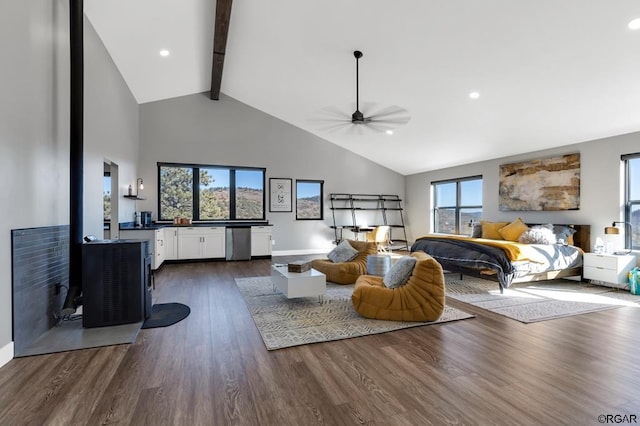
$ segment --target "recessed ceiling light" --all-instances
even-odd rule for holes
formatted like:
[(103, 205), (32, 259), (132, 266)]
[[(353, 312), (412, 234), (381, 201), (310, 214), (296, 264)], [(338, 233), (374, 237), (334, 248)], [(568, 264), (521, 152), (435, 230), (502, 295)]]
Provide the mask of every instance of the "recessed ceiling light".
[(159, 56), (166, 57), (170, 55), (170, 54), (169, 50), (165, 49), (161, 49), (163, 50), (160, 50), (159, 54), (161, 55)]
[(635, 18), (637, 19), (634, 19), (628, 23), (628, 28), (632, 30), (636, 30), (640, 29), (640, 18)]
[(469, 97), (472, 99), (478, 99), (480, 96), (479, 92), (474, 91), (469, 93)]
[(388, 135), (393, 135), (394, 131), (393, 133), (393, 130), (387, 130), (384, 132)]

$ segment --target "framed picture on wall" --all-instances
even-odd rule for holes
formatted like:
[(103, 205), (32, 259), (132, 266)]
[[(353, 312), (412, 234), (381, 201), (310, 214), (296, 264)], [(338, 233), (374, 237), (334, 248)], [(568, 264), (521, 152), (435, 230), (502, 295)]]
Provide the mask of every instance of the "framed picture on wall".
[(292, 179), (288, 178), (269, 178), (270, 201), (269, 212), (292, 212)]
[(323, 220), (323, 185), (324, 181), (320, 180), (296, 180), (296, 220)]
[(499, 211), (549, 211), (578, 210), (580, 206), (580, 153), (565, 155), (500, 165), (499, 200)]

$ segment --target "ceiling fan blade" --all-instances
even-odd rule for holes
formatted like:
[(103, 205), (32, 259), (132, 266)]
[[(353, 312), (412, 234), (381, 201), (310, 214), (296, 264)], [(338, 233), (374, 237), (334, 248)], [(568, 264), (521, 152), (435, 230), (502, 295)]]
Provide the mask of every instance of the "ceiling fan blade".
[(310, 121), (308, 122), (323, 124), (329, 124), (333, 123), (340, 124), (351, 124), (351, 120), (346, 118), (342, 118), (338, 119), (334, 118), (312, 118), (307, 120)]
[(337, 119), (341, 119), (348, 120), (351, 115), (351, 112), (347, 112), (343, 110), (336, 107), (328, 106), (330, 107), (325, 107), (319, 110), (318, 113), (326, 117)]
[(363, 126), (361, 127), (365, 127), (370, 130), (377, 133), (383, 133), (389, 130), (391, 130), (396, 126), (389, 125), (388, 123), (378, 122), (373, 122), (369, 121)]
[(406, 109), (393, 105), (388, 107), (387, 107), (371, 112), (366, 112), (365, 115), (368, 118), (376, 120), (388, 118), (390, 119), (394, 118), (403, 117), (409, 117), (409, 113)]
[(337, 124), (323, 126), (318, 128), (319, 131), (330, 133), (334, 133), (338, 132), (343, 131), (346, 129), (348, 129), (353, 126), (350, 121), (344, 121), (346, 122), (335, 123)]
[(411, 118), (406, 110), (398, 107), (390, 107), (385, 109), (378, 112), (377, 114), (366, 117), (365, 120), (368, 123), (375, 122), (379, 123), (383, 123), (396, 126), (404, 125), (408, 123)]
[(380, 124), (384, 124), (395, 127), (407, 124), (410, 120), (410, 117), (406, 116), (405, 117), (389, 118), (380, 118), (382, 119), (369, 118), (365, 119), (365, 123), (368, 125), (376, 123)]
[(360, 136), (370, 132), (374, 130), (370, 128), (369, 127), (369, 126), (361, 124), (351, 124), (347, 129), (347, 133), (353, 135), (358, 135)]

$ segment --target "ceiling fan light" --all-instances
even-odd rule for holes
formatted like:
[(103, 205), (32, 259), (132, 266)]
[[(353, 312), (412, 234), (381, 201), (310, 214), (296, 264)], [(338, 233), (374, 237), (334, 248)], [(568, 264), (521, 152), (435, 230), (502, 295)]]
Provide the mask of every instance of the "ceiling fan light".
[(637, 19), (634, 19), (628, 23), (628, 28), (632, 30), (636, 30), (640, 29), (640, 18), (635, 18)]

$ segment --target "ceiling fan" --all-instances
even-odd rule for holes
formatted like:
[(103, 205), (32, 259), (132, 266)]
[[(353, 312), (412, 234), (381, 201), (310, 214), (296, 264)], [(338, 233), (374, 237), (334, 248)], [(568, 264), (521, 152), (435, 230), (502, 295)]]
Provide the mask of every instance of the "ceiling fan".
[(367, 115), (360, 110), (359, 87), (359, 60), (364, 56), (361, 51), (355, 50), (353, 54), (356, 60), (356, 100), (355, 102), (356, 110), (349, 116), (341, 111), (336, 111), (335, 109), (325, 108), (324, 111), (330, 113), (335, 117), (329, 121), (338, 122), (342, 124), (331, 126), (325, 130), (333, 130), (341, 127), (345, 124), (350, 125), (357, 125), (359, 129), (364, 128), (359, 126), (365, 126), (375, 131), (383, 132), (385, 131), (389, 133), (395, 127), (406, 124), (411, 119), (406, 109), (396, 106), (391, 106), (381, 109), (376, 110), (374, 104), (365, 104), (363, 109), (368, 109), (371, 115)]

